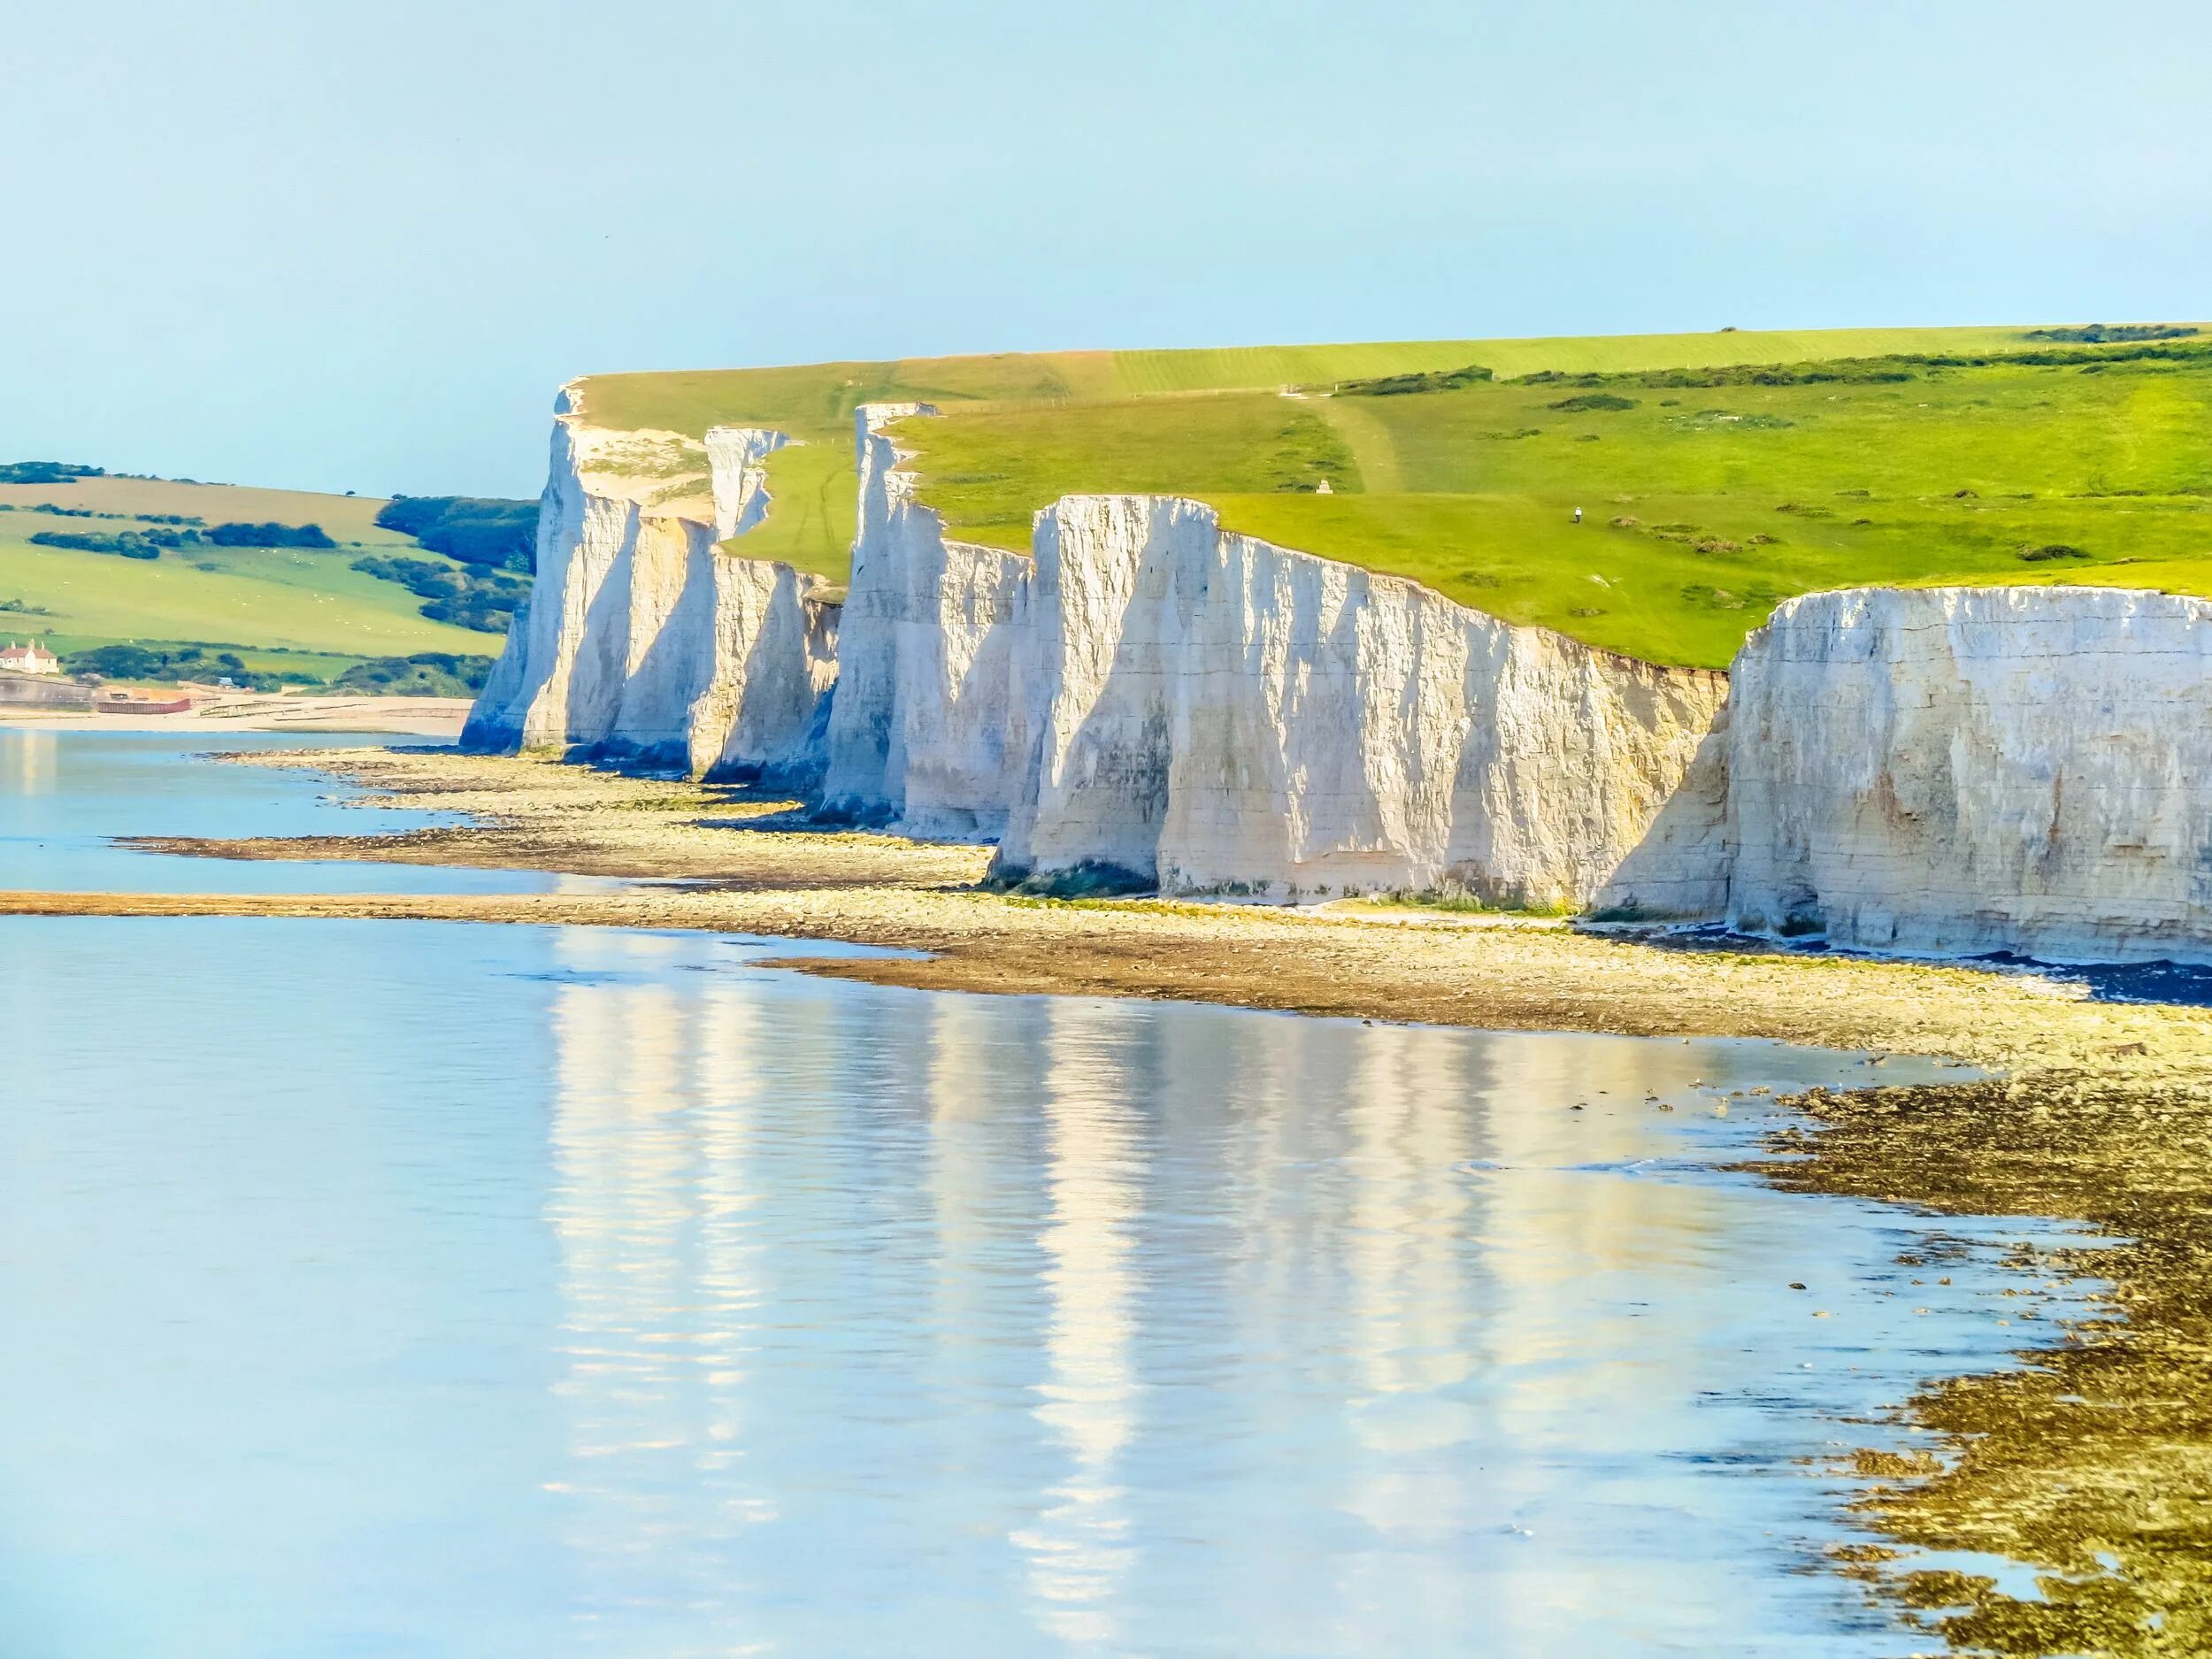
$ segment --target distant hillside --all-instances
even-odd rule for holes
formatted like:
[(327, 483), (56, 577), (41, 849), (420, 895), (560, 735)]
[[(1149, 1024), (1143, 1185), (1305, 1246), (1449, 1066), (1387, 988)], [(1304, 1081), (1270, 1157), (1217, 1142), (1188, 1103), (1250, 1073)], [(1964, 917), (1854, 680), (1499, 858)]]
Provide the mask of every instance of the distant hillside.
[(1468, 604), (1655, 661), (1719, 666), (1782, 596), (1866, 582), (2092, 581), (2212, 595), (2212, 332), (2182, 323), (1699, 334), (1006, 356), (589, 378), (580, 389), (586, 417), (613, 428), (661, 427), (697, 435), (714, 424), (772, 425), (808, 441), (770, 457), (771, 513), (743, 549), (841, 577), (852, 530), (851, 410), (863, 401), (927, 400), (944, 411), (898, 433), (955, 535), (1025, 549), (1031, 512), (1070, 491), (1152, 491), (1194, 495), (1217, 505), (1228, 528), (1418, 580)]
[[(527, 576), (503, 575), (426, 551), (411, 534), (377, 524), (385, 500), (104, 475), (90, 467), (41, 462), (1, 465), (0, 502), (0, 637), (37, 637), (84, 668), (138, 668), (145, 678), (222, 673), (337, 682), (383, 684), (422, 677), (388, 667), (394, 659), (419, 658), (451, 683), (455, 664), (480, 664), (498, 653), (508, 616), (526, 588)], [(114, 646), (136, 651), (86, 657)]]
[(420, 546), (464, 564), (526, 573), (533, 568), (538, 502), (451, 496), (398, 497), (385, 503), (375, 516), (375, 526), (415, 538)]

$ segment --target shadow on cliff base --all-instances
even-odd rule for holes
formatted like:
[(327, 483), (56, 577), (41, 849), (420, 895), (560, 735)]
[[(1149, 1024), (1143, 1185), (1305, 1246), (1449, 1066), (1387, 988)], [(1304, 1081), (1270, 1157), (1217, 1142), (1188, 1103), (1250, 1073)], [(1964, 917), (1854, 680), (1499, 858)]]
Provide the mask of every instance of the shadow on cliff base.
[(986, 890), (1011, 895), (1065, 899), (1148, 896), (1156, 895), (1159, 887), (1156, 877), (1102, 860), (1084, 860), (1070, 866), (1044, 872), (1002, 871), (995, 863), (979, 885)]
[[(2007, 972), (2031, 973), (2059, 984), (2081, 986), (2093, 1001), (2212, 1007), (2212, 966), (2168, 961), (2116, 964), (2052, 963), (2011, 952), (1995, 952), (1974, 956), (1942, 959), (1943, 965)], [(1839, 955), (1874, 960), (1896, 960), (1884, 953), (1832, 949), (1821, 938), (1789, 939), (1734, 932), (1724, 925), (1655, 926), (1586, 925), (1586, 930), (1662, 949), (1759, 956)]]
[(2052, 964), (2002, 953), (1977, 960), (1995, 966), (2026, 968), (2056, 982), (2085, 986), (2093, 1000), (2115, 1002), (2212, 1007), (2212, 966), (2167, 962), (2108, 964)]

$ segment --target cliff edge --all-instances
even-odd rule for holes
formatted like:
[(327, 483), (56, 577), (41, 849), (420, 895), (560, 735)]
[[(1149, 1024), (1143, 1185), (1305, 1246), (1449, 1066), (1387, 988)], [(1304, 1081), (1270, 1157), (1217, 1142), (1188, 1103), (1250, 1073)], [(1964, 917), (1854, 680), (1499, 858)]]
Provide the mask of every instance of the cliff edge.
[(718, 546), (758, 525), (770, 507), (762, 463), (787, 437), (761, 428), (714, 428), (703, 442), (672, 432), (599, 430), (582, 418), (566, 389), (557, 403), (547, 486), (541, 501), (535, 588), (467, 722), (463, 746), (484, 750), (556, 749), (573, 757), (715, 777), (788, 771), (806, 778), (835, 672), (836, 605), (824, 580), (784, 565), (740, 557)]
[(2067, 586), (1841, 590), (1789, 600), (1747, 642), (1732, 668), (1730, 705), (1696, 779), (1598, 902), (1624, 910), (1711, 917), (1740, 929), (1868, 949), (1948, 955), (2011, 951), (2060, 960), (2212, 960), (2212, 603), (2148, 591)]

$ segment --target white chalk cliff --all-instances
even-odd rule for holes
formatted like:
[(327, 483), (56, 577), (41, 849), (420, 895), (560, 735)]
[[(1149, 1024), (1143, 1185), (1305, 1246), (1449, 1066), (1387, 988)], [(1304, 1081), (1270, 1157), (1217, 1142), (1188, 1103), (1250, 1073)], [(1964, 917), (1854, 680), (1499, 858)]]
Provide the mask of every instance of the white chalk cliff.
[(1023, 713), (1014, 703), (1014, 653), (1025, 629), (1032, 562), (1026, 556), (945, 537), (941, 516), (915, 499), (917, 481), (887, 429), (896, 419), (936, 412), (926, 404), (877, 404), (856, 411), (860, 516), (841, 631), (840, 678), (830, 716), (823, 808), (827, 814), (864, 823), (894, 823), (915, 836), (991, 840), (1000, 836), (1020, 785), (1016, 768), (1024, 757)]
[(1176, 892), (1293, 898), (1443, 885), (1518, 902), (1564, 905), (1586, 900), (1609, 875), (1678, 784), (1725, 689), (1720, 675), (1640, 664), (1470, 611), (1412, 583), (1222, 532), (1210, 508), (1154, 496), (1067, 497), (1037, 518), (1031, 557), (947, 538), (887, 427), (927, 408), (896, 404), (860, 411), (861, 508), (830, 733), (826, 805), (833, 813), (927, 834), (1002, 839), (998, 873), (1014, 880), (1095, 869)]
[(859, 526), (842, 614), (821, 580), (731, 551), (771, 512), (764, 464), (785, 435), (760, 428), (615, 434), (591, 426), (563, 395), (540, 518), (537, 587), (471, 718), (465, 742), (818, 787), (824, 815), (929, 836), (998, 840), (997, 877), (1041, 887), (1110, 879), (1175, 893), (1293, 900), (1432, 888), (1621, 916), (1725, 920), (1738, 928), (1919, 953), (2212, 959), (2212, 603), (2152, 593), (2074, 587), (1853, 590), (1790, 600), (1747, 642), (1729, 674), (1653, 666), (1469, 610), (1417, 585), (1225, 531), (1205, 504), (1163, 496), (1067, 496), (1037, 516), (1027, 556), (948, 537), (895, 442), (896, 422), (934, 413), (926, 404), (874, 405), (857, 411)]
[(1223, 531), (1210, 507), (1151, 495), (1065, 498), (1041, 518), (1019, 702), (1029, 713), (1033, 749), (1000, 856), (1007, 872), (1051, 872), (1097, 862), (1156, 878), (1165, 891), (1302, 898), (1394, 889), (1448, 888), (1525, 904), (1579, 905), (1607, 879), (1678, 785), (1726, 690), (1719, 674), (1652, 666), (1469, 610), (1416, 584)]
[(2069, 587), (1850, 590), (1807, 595), (1784, 603), (1736, 657), (1730, 707), (1698, 775), (1600, 902), (1630, 910), (1724, 917), (1742, 930), (1815, 935), (1853, 947), (1952, 955), (2008, 950), (2055, 959), (2212, 959), (2212, 603), (2151, 591)]
[(823, 580), (775, 562), (739, 557), (716, 545), (754, 527), (769, 508), (763, 461), (787, 438), (759, 428), (716, 428), (701, 442), (672, 432), (610, 432), (588, 425), (565, 390), (557, 407), (548, 484), (541, 503), (534, 592), (469, 718), (464, 745), (488, 749), (555, 749), (584, 758), (681, 770), (693, 776), (741, 776), (766, 771), (803, 781), (818, 764), (820, 729), (835, 671), (836, 607)]

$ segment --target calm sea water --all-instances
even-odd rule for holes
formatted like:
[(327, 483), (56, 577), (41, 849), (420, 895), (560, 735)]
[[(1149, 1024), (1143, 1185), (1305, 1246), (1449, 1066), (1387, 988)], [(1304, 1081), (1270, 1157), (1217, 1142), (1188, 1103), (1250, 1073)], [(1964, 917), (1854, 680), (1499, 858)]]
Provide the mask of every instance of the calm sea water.
[[(2002, 1363), (1992, 1253), (2011, 1230), (1944, 1224), (1978, 1243), (1924, 1286), (1893, 1263), (1928, 1224), (1868, 1204), (1779, 1195), (1713, 1167), (1750, 1145), (1760, 1104), (1724, 1091), (1863, 1079), (1856, 1058), (1762, 1043), (1471, 1033), (1130, 1002), (960, 996), (848, 985), (754, 965), (789, 945), (628, 932), (365, 921), (0, 918), (0, 1652), (13, 1659), (556, 1655), (1902, 1654), (1917, 1647), (1807, 1563), (1840, 1536), (1835, 1455), (1893, 1432), (1855, 1424), (1926, 1377)], [(154, 798), (176, 817), (227, 817), (182, 782), (234, 774), (179, 764)]]
[(220, 764), (204, 757), (211, 748), (230, 752), (378, 744), (375, 735), (228, 733), (199, 735), (0, 727), (0, 888), (81, 891), (392, 893), (529, 892), (611, 885), (603, 880), (534, 872), (352, 863), (273, 863), (181, 858), (140, 853), (109, 844), (117, 836), (361, 835), (453, 823), (452, 815), (381, 808), (369, 815), (342, 804), (362, 791), (311, 775)]

